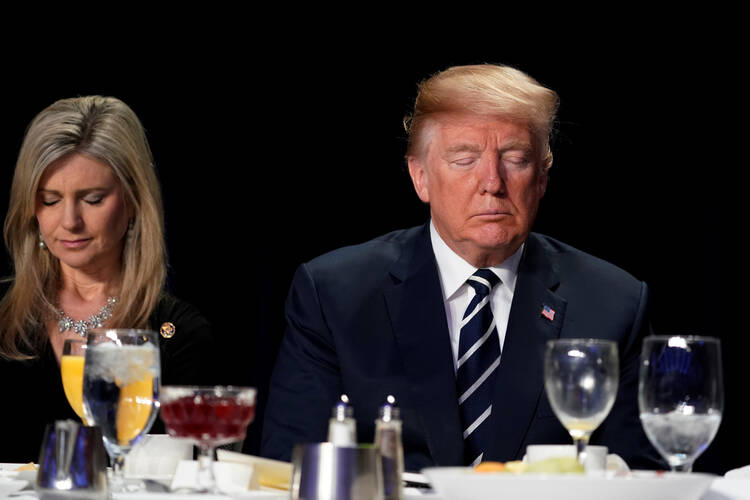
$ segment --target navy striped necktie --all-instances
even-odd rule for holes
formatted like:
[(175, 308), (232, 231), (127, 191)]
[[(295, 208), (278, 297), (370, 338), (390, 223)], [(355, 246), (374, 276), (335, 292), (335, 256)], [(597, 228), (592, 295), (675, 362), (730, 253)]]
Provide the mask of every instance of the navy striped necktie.
[(476, 292), (466, 311), (461, 322), (457, 367), (457, 390), (463, 429), (464, 447), (464, 459), (466, 465), (475, 465), (482, 461), (483, 452), (491, 436), (488, 420), (492, 410), (492, 398), (494, 387), (495, 374), (499, 365), (501, 352), (498, 335), (490, 304), (490, 291), (501, 280), (490, 269), (479, 269), (466, 281)]

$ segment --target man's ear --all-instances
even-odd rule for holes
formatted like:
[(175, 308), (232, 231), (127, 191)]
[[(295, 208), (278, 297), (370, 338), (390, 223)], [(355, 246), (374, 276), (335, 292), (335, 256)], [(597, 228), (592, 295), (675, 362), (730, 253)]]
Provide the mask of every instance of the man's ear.
[(407, 159), (409, 172), (416, 192), (421, 201), (425, 203), (429, 203), (428, 175), (426, 163), (414, 156), (409, 156)]
[(548, 173), (548, 169), (546, 169), (541, 172), (538, 186), (539, 192), (539, 198), (542, 198), (546, 192), (547, 187), (549, 178)]

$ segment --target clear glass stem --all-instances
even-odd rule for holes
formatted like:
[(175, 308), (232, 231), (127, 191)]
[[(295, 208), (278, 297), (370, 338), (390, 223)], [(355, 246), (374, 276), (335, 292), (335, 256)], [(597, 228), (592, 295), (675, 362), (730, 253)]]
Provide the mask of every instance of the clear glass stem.
[(124, 467), (125, 457), (121, 454), (111, 456), (112, 470), (110, 480), (112, 492), (121, 492), (125, 491), (125, 482)]
[(692, 462), (689, 462), (678, 465), (675, 465), (671, 466), (672, 472), (681, 473), (691, 473), (693, 464)]
[(111, 466), (111, 473), (109, 476), (110, 488), (113, 493), (127, 493), (145, 491), (145, 486), (141, 480), (132, 478), (126, 478), (124, 468), (126, 454), (122, 453), (116, 454), (110, 454)]
[(581, 465), (585, 467), (586, 460), (587, 456), (586, 449), (590, 437), (586, 436), (585, 437), (575, 438), (574, 439), (576, 450), (576, 456), (578, 461)]
[(220, 493), (216, 485), (216, 482), (213, 470), (213, 464), (214, 448), (212, 445), (204, 444), (199, 444), (198, 468), (197, 479), (196, 479), (198, 491), (202, 492), (218, 494)]

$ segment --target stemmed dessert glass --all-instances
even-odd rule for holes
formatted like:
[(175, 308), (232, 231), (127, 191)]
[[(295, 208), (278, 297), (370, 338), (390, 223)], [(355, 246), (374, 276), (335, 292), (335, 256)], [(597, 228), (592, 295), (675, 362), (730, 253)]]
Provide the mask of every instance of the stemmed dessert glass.
[(247, 387), (217, 386), (163, 386), (161, 396), (161, 417), (170, 436), (191, 440), (199, 449), (199, 465), (195, 491), (199, 492), (220, 493), (217, 487), (213, 470), (214, 451), (217, 446), (243, 440), (246, 435), (246, 429), (254, 417), (256, 389)]
[(578, 461), (584, 465), (586, 457), (585, 450), (591, 435), (606, 417), (614, 404), (619, 380), (619, 365), (617, 344), (611, 341), (595, 339), (559, 339), (548, 341), (545, 352), (544, 369), (545, 388), (553, 411), (574, 440)]
[(84, 413), (88, 421), (101, 428), (105, 447), (112, 462), (112, 491), (119, 492), (144, 490), (142, 481), (126, 481), (124, 477), (124, 465), (125, 457), (131, 449), (151, 427), (156, 417), (159, 405), (158, 397), (159, 393), (160, 359), (157, 333), (149, 330), (125, 329), (91, 329), (87, 335), (87, 344), (85, 358), (83, 391)]
[(720, 340), (715, 338), (695, 336), (652, 336), (644, 339), (641, 355), (639, 377), (639, 400), (640, 418), (647, 436), (651, 442), (668, 463), (673, 472), (690, 472), (697, 457), (709, 446), (716, 434), (721, 423), (724, 399)]
[(84, 424), (88, 425), (83, 409), (83, 376), (85, 357), (86, 341), (83, 339), (67, 339), (64, 343), (60, 364), (61, 370), (61, 376), (64, 392), (71, 407)]

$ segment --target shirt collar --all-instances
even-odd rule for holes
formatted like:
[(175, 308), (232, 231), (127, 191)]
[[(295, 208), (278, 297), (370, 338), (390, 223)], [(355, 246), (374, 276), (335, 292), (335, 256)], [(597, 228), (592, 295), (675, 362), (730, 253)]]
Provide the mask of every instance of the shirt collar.
[[(430, 235), (433, 250), (436, 260), (445, 300), (449, 300), (465, 284), (467, 279), (478, 269), (466, 261), (451, 249), (437, 232), (431, 220), (430, 225)], [(515, 287), (518, 268), (525, 244), (524, 242), (515, 253), (497, 266), (490, 268), (512, 292)]]

